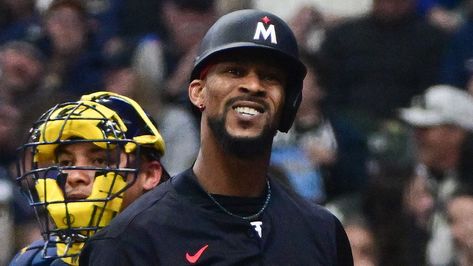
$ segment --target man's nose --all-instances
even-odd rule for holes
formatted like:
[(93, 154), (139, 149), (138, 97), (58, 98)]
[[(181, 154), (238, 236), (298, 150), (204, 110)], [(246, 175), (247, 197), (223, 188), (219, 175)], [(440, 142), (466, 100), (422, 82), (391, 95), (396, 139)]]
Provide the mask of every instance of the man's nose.
[(93, 172), (95, 171), (87, 170), (83, 170), (76, 169), (72, 170), (69, 170), (65, 171), (67, 174), (67, 181), (66, 181), (69, 186), (74, 187), (81, 185), (88, 185), (92, 182), (93, 176)]
[(252, 71), (247, 74), (243, 79), (242, 83), (239, 90), (245, 93), (250, 93), (256, 96), (263, 96), (266, 94), (266, 90), (261, 81), (261, 79), (258, 74)]

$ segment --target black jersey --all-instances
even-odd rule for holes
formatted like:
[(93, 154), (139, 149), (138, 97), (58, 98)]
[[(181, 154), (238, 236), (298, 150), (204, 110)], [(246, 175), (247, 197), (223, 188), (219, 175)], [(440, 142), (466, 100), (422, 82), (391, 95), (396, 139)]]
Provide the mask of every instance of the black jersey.
[(270, 180), (272, 195), (268, 206), (257, 221), (251, 222), (229, 215), (217, 207), (198, 183), (192, 170), (187, 170), (146, 194), (136, 201), (114, 219), (109, 226), (99, 232), (88, 241), (80, 257), (80, 265), (248, 265), (353, 265), (350, 247), (345, 231), (337, 218), (323, 208), (309, 203), (287, 191), (276, 181)]

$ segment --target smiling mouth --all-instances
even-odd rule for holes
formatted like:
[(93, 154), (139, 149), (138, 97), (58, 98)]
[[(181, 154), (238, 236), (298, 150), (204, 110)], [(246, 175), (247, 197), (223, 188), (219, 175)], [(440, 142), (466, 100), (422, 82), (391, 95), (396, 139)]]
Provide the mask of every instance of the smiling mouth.
[(264, 112), (262, 110), (258, 110), (254, 108), (250, 107), (245, 107), (239, 106), (234, 108), (235, 111), (242, 115), (249, 116), (254, 116)]

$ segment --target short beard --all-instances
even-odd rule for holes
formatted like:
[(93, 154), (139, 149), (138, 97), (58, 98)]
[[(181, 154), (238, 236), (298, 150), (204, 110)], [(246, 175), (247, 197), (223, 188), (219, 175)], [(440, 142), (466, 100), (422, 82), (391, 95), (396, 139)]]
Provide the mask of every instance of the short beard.
[(223, 117), (217, 118), (208, 118), (208, 124), (211, 130), (217, 139), (221, 144), (224, 151), (233, 155), (241, 159), (249, 159), (253, 158), (258, 157), (266, 153), (270, 152), (272, 145), (273, 139), (276, 132), (276, 129), (266, 126), (265, 127), (259, 136), (253, 137), (235, 137), (229, 134), (225, 127), (224, 115)]

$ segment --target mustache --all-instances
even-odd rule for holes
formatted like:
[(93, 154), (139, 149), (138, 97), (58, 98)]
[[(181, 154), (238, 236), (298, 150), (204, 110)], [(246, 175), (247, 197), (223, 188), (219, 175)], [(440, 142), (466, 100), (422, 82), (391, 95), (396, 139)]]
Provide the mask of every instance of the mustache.
[(225, 105), (226, 110), (227, 109), (232, 107), (236, 102), (241, 101), (245, 101), (254, 102), (259, 104), (263, 106), (264, 110), (268, 110), (269, 108), (269, 104), (265, 101), (259, 97), (257, 97), (249, 95), (244, 95), (242, 96), (238, 96), (229, 100)]

